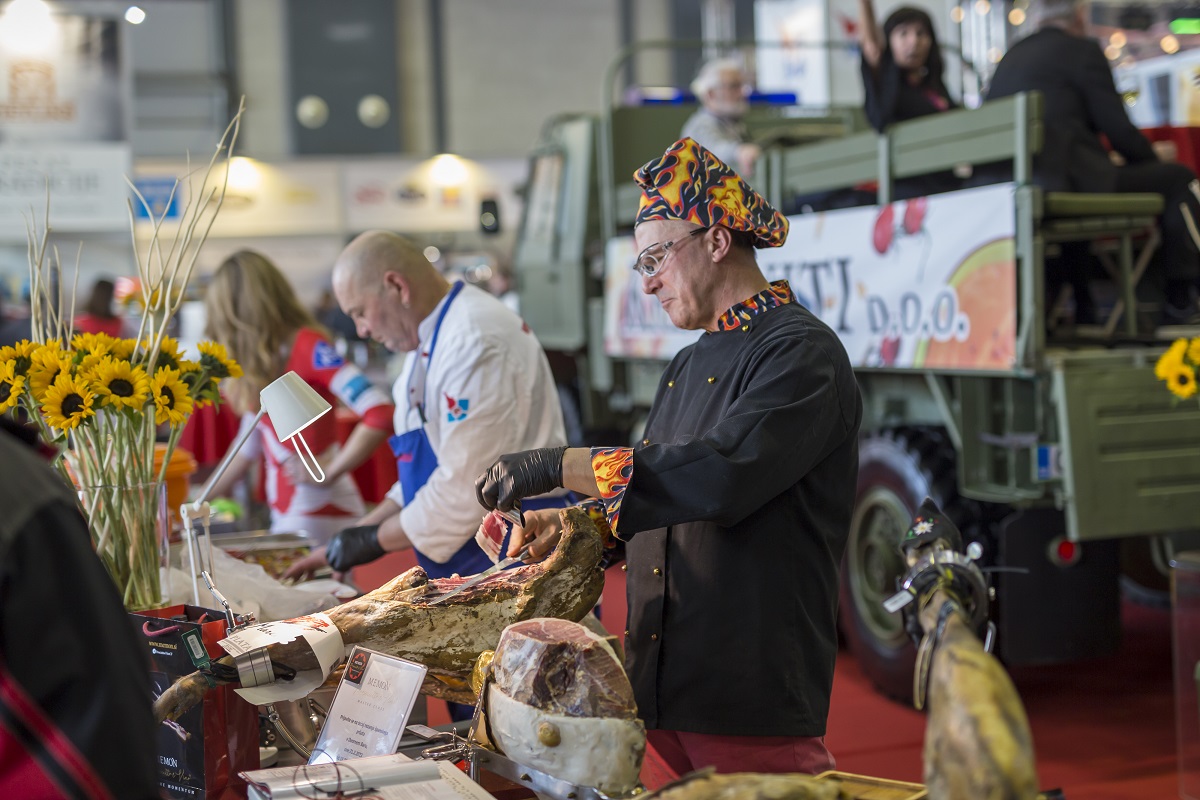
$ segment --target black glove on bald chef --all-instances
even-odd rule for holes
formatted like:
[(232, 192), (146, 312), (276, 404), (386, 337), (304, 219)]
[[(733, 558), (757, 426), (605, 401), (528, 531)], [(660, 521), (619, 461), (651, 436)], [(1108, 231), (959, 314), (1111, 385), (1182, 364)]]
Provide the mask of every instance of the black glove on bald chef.
[(506, 511), (512, 510), (517, 501), (548, 492), (562, 486), (562, 462), (567, 446), (543, 448), (503, 455), (482, 475), (476, 481), (476, 488), (479, 501), (485, 508)]
[(374, 561), (386, 553), (378, 541), (378, 525), (368, 525), (348, 528), (344, 529), (331, 539), (326, 548), (326, 561), (334, 571), (345, 572), (356, 566)]

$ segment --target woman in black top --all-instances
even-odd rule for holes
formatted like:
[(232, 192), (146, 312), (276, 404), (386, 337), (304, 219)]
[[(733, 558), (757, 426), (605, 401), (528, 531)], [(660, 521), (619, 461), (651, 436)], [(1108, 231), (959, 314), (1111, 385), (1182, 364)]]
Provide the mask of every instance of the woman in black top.
[(947, 110), (955, 106), (948, 93), (943, 80), (944, 63), (931, 19), (925, 11), (911, 7), (899, 7), (888, 16), (881, 31), (877, 24), (871, 0), (859, 0), (860, 16), (859, 38), (861, 47), (866, 116), (874, 128), (881, 132), (890, 124)]
[[(862, 56), (862, 71), (865, 94), (865, 113), (872, 126), (881, 133), (891, 124), (948, 110), (955, 107), (944, 84), (941, 52), (931, 19), (925, 11), (907, 6), (898, 8), (887, 17), (881, 32), (876, 22), (872, 0), (859, 0), (861, 24), (859, 34)], [(907, 199), (961, 188), (962, 183), (951, 171), (916, 176), (896, 181), (893, 187), (893, 199)]]

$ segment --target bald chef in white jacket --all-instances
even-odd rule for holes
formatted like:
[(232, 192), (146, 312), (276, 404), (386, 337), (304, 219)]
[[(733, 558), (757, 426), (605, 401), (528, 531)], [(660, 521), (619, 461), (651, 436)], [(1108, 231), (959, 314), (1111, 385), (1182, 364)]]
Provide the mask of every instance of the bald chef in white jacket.
[[(474, 574), (492, 565), (490, 559), (473, 540), (483, 512), (475, 496), (474, 479), (502, 454), (544, 447), (566, 446), (564, 422), (550, 367), (539, 342), (520, 318), (490, 294), (460, 281), (448, 283), (410, 241), (391, 233), (371, 230), (355, 238), (340, 255), (334, 267), (333, 288), (340, 306), (353, 320), (360, 336), (373, 338), (392, 351), (409, 353), (394, 387), (396, 435), (389, 439), (401, 479), (375, 509), (288, 571), (287, 576), (303, 575), (327, 563), (338, 572), (376, 559), (385, 553), (411, 547), (431, 578)], [(566, 506), (571, 498), (562, 492), (524, 502), (525, 509)]]

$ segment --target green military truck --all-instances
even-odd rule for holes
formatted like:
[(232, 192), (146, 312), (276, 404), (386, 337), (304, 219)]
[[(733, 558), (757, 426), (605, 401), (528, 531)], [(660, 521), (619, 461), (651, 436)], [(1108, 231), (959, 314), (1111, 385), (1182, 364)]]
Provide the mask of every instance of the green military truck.
[[(863, 129), (855, 109), (800, 115), (781, 109), (760, 110), (748, 123), (780, 144), (767, 147), (750, 182), (787, 213), (866, 189), (877, 192), (878, 205), (792, 214), (788, 245), (758, 254), (768, 278), (788, 277), (799, 298), (838, 332), (855, 364), (864, 402), (857, 501), (844, 564), (840, 619), (847, 644), (876, 686), (893, 697), (910, 697), (914, 653), (899, 615), (883, 608), (904, 570), (896, 545), (924, 495), (935, 498), (982, 550), (981, 564), (991, 572), (997, 653), (1010, 665), (1061, 662), (1111, 653), (1119, 643), (1122, 566), (1147, 564), (1135, 584), (1154, 588), (1174, 547), (1199, 527), (1196, 502), (1200, 497), (1200, 404), (1175, 404), (1152, 368), (1167, 343), (1139, 333), (1136, 288), (1157, 243), (1158, 195), (1044, 194), (1030, 182), (1031, 159), (1042, 144), (1040, 97), (1023, 95), (894, 126), (885, 136)], [(515, 255), (523, 315), (577, 389), (586, 426), (632, 441), (666, 360), (687, 341), (632, 279), (632, 223), (638, 195), (631, 173), (674, 141), (689, 107), (648, 106), (551, 119), (533, 156), (527, 208)], [(1044, 269), (1067, 246), (1090, 249), (1110, 271), (1112, 294), (1101, 325), (1065, 329), (1059, 322), (1066, 297), (1046, 297)], [(985, 165), (1000, 166), (1003, 182), (924, 197), (894, 200), (919, 175), (978, 172)]]

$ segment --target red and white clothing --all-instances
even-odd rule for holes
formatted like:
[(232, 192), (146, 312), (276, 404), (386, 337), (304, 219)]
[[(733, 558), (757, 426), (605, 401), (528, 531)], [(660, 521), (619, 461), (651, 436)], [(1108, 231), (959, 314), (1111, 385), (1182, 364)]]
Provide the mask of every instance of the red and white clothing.
[(123, 330), (123, 323), (121, 317), (102, 318), (85, 313), (75, 316), (73, 326), (76, 333), (91, 333), (96, 334), (103, 333), (116, 338), (120, 338)]
[[(249, 459), (264, 458), (266, 469), (266, 494), (272, 517), (271, 530), (275, 532), (303, 532), (318, 545), (324, 544), (335, 534), (352, 523), (365, 512), (364, 502), (351, 476), (347, 474), (330, 483), (293, 485), (282, 465), (289, 459), (297, 457), (293, 444), (280, 442), (267, 416), (257, 425), (257, 433), (248, 439), (240, 454)], [(369, 427), (391, 432), (394, 408), (385, 392), (372, 385), (358, 367), (345, 361), (327, 339), (315, 330), (303, 329), (297, 334), (285, 371), (294, 371), (332, 405), (340, 401), (349, 408)], [(303, 430), (303, 436), (314, 454), (320, 456), (338, 448), (335, 415), (329, 412)], [(249, 413), (243, 416), (239, 438), (257, 414)]]
[(407, 506), (399, 482), (387, 493), (401, 508), (400, 523), (416, 550), (436, 563), (445, 564), (475, 535), (485, 511), (476, 498), (474, 480), (501, 454), (566, 444), (564, 422), (554, 380), (542, 346), (525, 323), (495, 297), (474, 286), (465, 284), (445, 312), (431, 364), (429, 356), (430, 344), (446, 298), (419, 324), (419, 349), (408, 354), (402, 372), (393, 387), (397, 435), (423, 426), (438, 462), (437, 467)]

